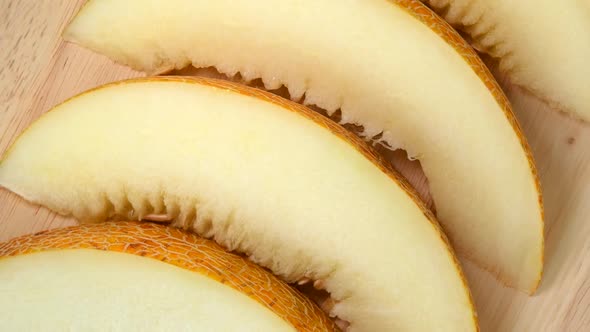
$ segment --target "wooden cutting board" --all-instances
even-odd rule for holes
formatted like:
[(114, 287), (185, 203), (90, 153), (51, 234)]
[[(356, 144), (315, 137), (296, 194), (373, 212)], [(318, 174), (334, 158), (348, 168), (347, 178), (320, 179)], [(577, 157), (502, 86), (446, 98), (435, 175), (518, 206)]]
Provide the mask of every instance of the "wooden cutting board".
[[(531, 297), (504, 287), (468, 262), (464, 264), (478, 308), (482, 331), (590, 331), (590, 126), (551, 110), (542, 103), (506, 83), (505, 88), (514, 105), (514, 109), (532, 147), (542, 181), (546, 212), (546, 267), (542, 285), (537, 294)], [(129, 69), (114, 64), (105, 58), (63, 41), (60, 37), (62, 29), (85, 0), (1, 0), (0, 5), (0, 155), (4, 152), (18, 134), (50, 107), (77, 93), (107, 82), (142, 75)], [(74, 220), (58, 216), (44, 208), (31, 205), (4, 189), (0, 189), (0, 242), (19, 235), (57, 227), (75, 224)]]

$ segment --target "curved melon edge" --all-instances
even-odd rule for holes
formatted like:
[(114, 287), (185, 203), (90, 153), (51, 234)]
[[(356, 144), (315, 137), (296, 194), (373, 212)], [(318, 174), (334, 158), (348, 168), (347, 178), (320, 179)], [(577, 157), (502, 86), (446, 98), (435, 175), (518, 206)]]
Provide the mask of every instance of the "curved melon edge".
[[(336, 136), (359, 152), (393, 181), (400, 186), (420, 209), (434, 228), (450, 257), (463, 285), (472, 315), (472, 324), (478, 332), (479, 327), (475, 305), (467, 280), (460, 263), (450, 242), (434, 215), (420, 199), (417, 193), (402, 176), (387, 163), (382, 156), (368, 146), (361, 138), (350, 132), (331, 120), (312, 110), (302, 105), (280, 97), (268, 92), (223, 80), (207, 78), (175, 76), (157, 76), (153, 77), (136, 78), (110, 83), (91, 89), (72, 97), (53, 107), (48, 113), (69, 101), (94, 91), (119, 85), (146, 82), (178, 82), (190, 84), (199, 84), (230, 91), (269, 102), (296, 113), (327, 129)], [(15, 141), (24, 133), (35, 126), (36, 122), (45, 115), (42, 115), (17, 137)], [(12, 144), (0, 160), (0, 164), (9, 155), (14, 144)], [(21, 197), (28, 199), (21, 194), (17, 193)]]
[[(178, 229), (146, 222), (106, 222), (94, 224), (85, 224), (45, 231), (30, 235), (21, 236), (0, 244), (0, 260), (18, 256), (58, 250), (85, 249), (116, 252), (149, 258), (204, 276), (249, 297), (269, 310), (298, 330), (305, 327), (314, 326), (323, 331), (338, 331), (335, 324), (317, 305), (267, 270), (244, 258), (233, 253), (227, 252), (215, 242)], [(261, 294), (261, 288), (272, 294)], [(256, 287), (263, 280), (264, 287)], [(274, 296), (280, 294), (286, 296)]]
[[(530, 295), (534, 294), (539, 287), (543, 274), (545, 243), (545, 235), (544, 208), (541, 185), (538, 173), (530, 146), (513, 112), (509, 101), (502, 89), (489, 70), (473, 48), (468, 44), (452, 26), (424, 4), (418, 0), (385, 0), (393, 5), (397, 5), (415, 19), (425, 25), (451, 46), (463, 59), (476, 74), (493, 96), (504, 114), (506, 119), (516, 135), (527, 160), (533, 179), (539, 207), (541, 240), (540, 249), (540, 268), (536, 279), (529, 288), (523, 291)], [(468, 250), (462, 250), (462, 256), (473, 262), (479, 267), (491, 274), (506, 287), (518, 287), (508, 277), (503, 275), (500, 271), (489, 266), (482, 261), (469, 254)], [(67, 41), (101, 54), (99, 51), (80, 43), (68, 32), (69, 22), (61, 36)], [(171, 64), (146, 73), (150, 75), (157, 75), (164, 74), (183, 68), (176, 68)], [(143, 69), (129, 62), (115, 61), (115, 62), (129, 67), (135, 70), (145, 72)], [(79, 11), (83, 11), (88, 4), (88, 1)], [(192, 65), (188, 63), (184, 68)], [(75, 16), (70, 22), (74, 20)]]

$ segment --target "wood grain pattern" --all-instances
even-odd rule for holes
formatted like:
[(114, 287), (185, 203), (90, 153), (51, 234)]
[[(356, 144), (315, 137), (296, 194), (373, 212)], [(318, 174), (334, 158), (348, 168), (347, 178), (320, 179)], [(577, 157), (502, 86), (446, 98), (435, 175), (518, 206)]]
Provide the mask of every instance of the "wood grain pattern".
[[(544, 278), (537, 294), (532, 297), (504, 287), (487, 274), (465, 261), (464, 267), (472, 288), (478, 308), (482, 331), (587, 331), (590, 324), (590, 126), (551, 110), (544, 104), (505, 82), (505, 88), (521, 125), (531, 145), (542, 183), (546, 212), (546, 265)], [(75, 94), (107, 82), (142, 75), (131, 70), (114, 64), (105, 58), (62, 41), (59, 34), (84, 0), (49, 0), (27, 1), (5, 0), (0, 2), (0, 118), (0, 154), (4, 152), (17, 135), (41, 114), (56, 104)], [(6, 190), (0, 189), (0, 241), (36, 231), (74, 224), (73, 220), (61, 217), (43, 208), (30, 205)], [(394, 162), (404, 174), (413, 179), (412, 183), (422, 185), (426, 183), (412, 163)], [(423, 187), (418, 190), (424, 194), (427, 189)]]

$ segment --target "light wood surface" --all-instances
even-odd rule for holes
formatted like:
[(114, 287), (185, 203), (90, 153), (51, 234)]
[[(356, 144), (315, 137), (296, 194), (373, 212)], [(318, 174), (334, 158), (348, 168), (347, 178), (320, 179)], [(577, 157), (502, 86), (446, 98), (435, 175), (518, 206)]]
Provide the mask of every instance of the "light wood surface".
[[(486, 273), (481, 271), (468, 262), (464, 264), (478, 308), (482, 331), (590, 331), (590, 125), (582, 123), (550, 109), (541, 102), (506, 83), (505, 87), (521, 124), (532, 147), (542, 181), (546, 213), (546, 266), (543, 282), (537, 294), (531, 297), (504, 287)], [(0, 154), (4, 152), (17, 135), (35, 119), (54, 105), (75, 94), (107, 82), (142, 75), (129, 69), (114, 64), (105, 58), (63, 41), (60, 36), (62, 30), (84, 0), (1, 0), (0, 5)], [(58, 216), (44, 208), (31, 205), (4, 189), (0, 189), (0, 241), (32, 232), (74, 224), (74, 220)], [(421, 191), (425, 193), (424, 180), (411, 170), (406, 172), (417, 183), (422, 185)], [(407, 162), (400, 163), (398, 155), (396, 167), (416, 166)]]

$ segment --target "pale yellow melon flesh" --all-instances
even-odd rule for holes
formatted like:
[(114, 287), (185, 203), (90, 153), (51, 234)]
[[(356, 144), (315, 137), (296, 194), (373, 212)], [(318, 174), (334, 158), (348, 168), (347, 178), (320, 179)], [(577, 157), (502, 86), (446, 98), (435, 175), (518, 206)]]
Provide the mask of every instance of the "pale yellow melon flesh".
[(73, 250), (69, 251), (54, 251), (0, 260), (0, 305), (3, 327), (8, 331), (250, 331), (296, 331), (293, 327), (265, 308), (244, 295), (208, 278), (153, 260), (144, 259), (137, 256), (91, 250)]
[(241, 257), (228, 253), (211, 241), (170, 228), (146, 223), (106, 223), (67, 228), (21, 237), (0, 245), (0, 320), (5, 331), (259, 331), (336, 331), (334, 324), (309, 300), (263, 269)]
[(504, 95), (476, 54), (448, 25), (417, 0), (369, 0), (365, 1), (317, 0), (294, 1), (164, 0), (142, 1), (92, 0), (87, 3), (64, 33), (65, 38), (106, 55), (119, 62), (150, 73), (156, 73), (187, 66), (213, 67), (230, 76), (239, 73), (247, 80), (261, 78), (268, 90), (285, 85), (294, 99), (319, 106), (331, 113), (340, 108), (343, 122), (363, 125), (366, 139), (378, 138), (392, 147), (406, 149), (411, 157), (419, 159), (427, 177), (441, 223), (459, 252), (500, 276), (507, 284), (532, 292), (537, 286), (541, 276), (543, 256), (543, 230), (542, 209), (537, 179), (528, 148)]
[(587, 63), (590, 58), (590, 0), (527, 0), (523, 1), (503, 0), (423, 0), (444, 16), (446, 20), (467, 33), (475, 48), (498, 59), (500, 70), (509, 77), (512, 82), (525, 88), (561, 110), (566, 111), (586, 121), (590, 121), (590, 67)]
[(322, 281), (337, 303), (330, 313), (350, 323), (350, 331), (473, 331), (477, 329), (472, 303), (459, 266), (435, 219), (396, 176), (384, 166), (363, 142), (334, 123), (302, 106), (261, 91), (222, 81), (175, 78), (150, 78), (112, 84), (75, 97), (48, 112), (21, 135), (0, 164), (0, 184), (25, 198), (86, 221), (99, 221), (115, 218), (137, 220), (151, 214), (166, 214), (179, 226), (190, 228), (203, 236), (212, 237), (227, 248), (236, 249), (291, 282), (306, 278)]

